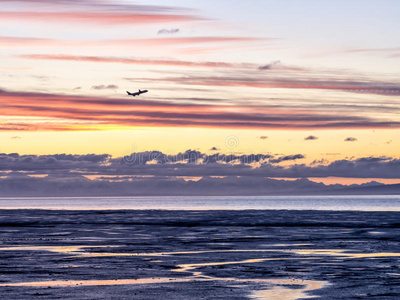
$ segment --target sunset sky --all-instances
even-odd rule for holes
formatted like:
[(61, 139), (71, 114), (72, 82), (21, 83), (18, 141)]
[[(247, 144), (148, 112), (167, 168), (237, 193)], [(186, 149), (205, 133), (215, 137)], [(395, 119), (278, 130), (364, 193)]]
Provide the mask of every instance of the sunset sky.
[[(0, 178), (6, 180), (23, 176), (38, 179), (45, 176), (63, 178), (77, 172), (90, 181), (106, 174), (120, 180), (132, 180), (132, 176), (160, 176), (198, 180), (207, 176), (222, 178), (233, 176), (282, 179), (308, 178), (316, 182), (349, 184), (376, 181), (386, 183), (400, 183), (400, 2), (396, 0), (279, 1), (265, 0), (237, 1), (230, 0), (174, 1), (27, 0), (15, 1), (0, 0), (0, 153)], [(148, 155), (138, 168), (134, 162), (121, 169), (112, 166), (133, 152)], [(197, 158), (166, 159), (148, 152), (175, 156), (191, 149)], [(148, 89), (148, 93), (132, 98), (125, 91), (135, 92), (139, 89)], [(207, 159), (217, 154), (234, 155), (229, 159)]]

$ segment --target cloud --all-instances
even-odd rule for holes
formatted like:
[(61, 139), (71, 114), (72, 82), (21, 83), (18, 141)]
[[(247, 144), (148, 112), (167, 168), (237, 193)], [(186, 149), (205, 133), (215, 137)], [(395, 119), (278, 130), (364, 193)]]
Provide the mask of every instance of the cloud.
[(91, 87), (92, 89), (99, 90), (111, 89), (115, 90), (113, 89), (118, 89), (118, 86), (113, 84), (109, 84), (111, 85), (96, 85)]
[[(0, 154), (0, 187), (3, 196), (12, 195), (23, 195), (27, 196), (40, 195), (67, 195), (71, 196), (96, 195), (165, 195), (180, 194), (184, 195), (211, 194), (225, 195), (254, 194), (289, 194), (328, 192), (325, 185), (311, 182), (305, 177), (338, 177), (359, 178), (400, 178), (399, 174), (400, 160), (388, 157), (367, 157), (351, 160), (340, 160), (329, 163), (316, 161), (310, 166), (294, 163), (305, 157), (300, 154), (281, 156), (274, 156), (266, 154), (250, 154), (246, 155), (230, 154), (219, 154), (208, 155), (195, 150), (188, 150), (180, 153), (167, 155), (159, 151), (138, 152), (123, 158), (114, 158), (106, 154), (71, 155), (67, 154), (47, 155), (39, 155)], [(304, 178), (293, 181), (274, 180), (270, 177), (285, 178)], [(193, 177), (202, 178), (198, 181), (184, 181), (182, 177), (188, 178)], [(278, 165), (284, 161), (294, 161), (289, 166)], [(344, 186), (338, 185), (331, 188), (341, 190)]]
[(179, 7), (136, 4), (100, 1), (28, 1), (19, 1), (19, 11), (12, 10), (0, 12), (0, 17), (3, 21), (8, 20), (16, 20), (20, 22), (32, 21), (39, 22), (51, 22), (56, 23), (69, 22), (72, 24), (79, 24), (86, 23), (100, 25), (117, 25), (157, 23), (205, 20), (202, 18), (188, 14), (189, 10)]
[(395, 57), (398, 52), (399, 54), (400, 50), (400, 47), (393, 47), (391, 48), (356, 48), (333, 51), (322, 53), (314, 53), (313, 56), (319, 57), (336, 55), (345, 54), (355, 54), (359, 55), (361, 54), (374, 55), (381, 54), (386, 56), (387, 57)]
[(97, 168), (105, 165), (111, 160), (111, 156), (107, 154), (103, 154), (99, 155), (95, 154), (77, 155), (66, 154), (44, 155), (39, 156), (37, 155), (20, 155), (17, 153), (8, 154), (0, 153), (0, 170), (23, 171), (38, 171), (45, 170), (49, 171), (53, 170), (67, 170), (82, 169), (82, 170), (87, 169), (89, 173), (91, 168)]
[(266, 65), (264, 65), (257, 68), (260, 70), (267, 70), (271, 69), (274, 65), (280, 64), (280, 63), (279, 59), (278, 61), (274, 61)]
[(181, 30), (177, 28), (172, 28), (174, 29), (162, 29), (158, 31), (159, 36), (161, 34), (174, 34), (179, 32)]
[(7, 46), (11, 47), (20, 46), (26, 47), (27, 46), (31, 47), (34, 46), (54, 46), (54, 45), (59, 43), (60, 41), (52, 39), (41, 38), (25, 37), (18, 37), (4, 36), (0, 36), (0, 46), (3, 47)]
[[(133, 49), (141, 48), (158, 47), (169, 48), (174, 47), (175, 51), (181, 51), (184, 49), (194, 49), (195, 46), (212, 46), (220, 51), (228, 49), (242, 48), (257, 44), (264, 41), (276, 40), (271, 38), (262, 38), (235, 36), (237, 37), (227, 36), (211, 37), (207, 36), (191, 37), (173, 37), (153, 38), (119, 39), (95, 40), (72, 40), (25, 37), (0, 36), (0, 47), (49, 47), (53, 48), (58, 46), (61, 47), (109, 47), (111, 46), (116, 47), (135, 48)], [(302, 69), (284, 66), (280, 66), (279, 69), (291, 70), (292, 69), (298, 71)], [(249, 63), (248, 66), (255, 69), (258, 65)], [(35, 59), (45, 59), (45, 55), (41, 55), (42, 58), (38, 55)], [(51, 59), (51, 55), (48, 55), (48, 59)], [(64, 60), (68, 60), (67, 55)], [(191, 46), (189, 47), (180, 47), (182, 46)], [(57, 59), (61, 59), (62, 55)]]
[(318, 137), (311, 135), (306, 137), (305, 136), (304, 140), (317, 140), (318, 138)]
[(343, 141), (352, 142), (357, 141), (357, 138), (352, 137), (348, 137)]
[(273, 163), (279, 163), (285, 161), (291, 161), (300, 159), (304, 159), (305, 157), (304, 155), (300, 154), (295, 154), (297, 155), (293, 155), (283, 156), (276, 159), (271, 159), (270, 162)]
[[(51, 46), (86, 47), (103, 47), (101, 46), (130, 47), (134, 48), (143, 47), (155, 47), (160, 46), (164, 47), (185, 46), (191, 46), (190, 49), (196, 46), (202, 46), (215, 47), (219, 50), (240, 48), (258, 44), (259, 42), (272, 41), (277, 40), (272, 38), (263, 38), (236, 36), (219, 36), (175, 37), (152, 38), (120, 39), (94, 40), (85, 40), (87, 41), (77, 40), (50, 39), (27, 37), (16, 37), (5, 36), (0, 37), (1, 47), (9, 46), (14, 47), (19, 46), (23, 47), (30, 46)], [(279, 69), (296, 70), (302, 70), (302, 69), (284, 66), (280, 66)], [(252, 68), (256, 68), (257, 64), (251, 64)], [(189, 49), (186, 47), (183, 49)], [(178, 48), (181, 50), (184, 48)]]
[(216, 147), (213, 147), (208, 150), (212, 151), (219, 151), (220, 149)]
[(13, 136), (9, 138), (13, 139), (21, 139), (21, 137), (19, 136)]
[(243, 43), (267, 41), (273, 41), (278, 40), (273, 38), (264, 38), (237, 36), (197, 36), (192, 37), (177, 37), (144, 39), (122, 40), (114, 40), (114, 43), (127, 44), (132, 44), (132, 42), (154, 46), (178, 45), (182, 46), (200, 44), (198, 45), (207, 44), (217, 44), (224, 43), (222, 44), (231, 43)]
[(20, 3), (20, 8), (27, 4), (30, 5), (36, 5), (36, 9), (54, 9), (52, 10), (63, 9), (83, 10), (85, 11), (89, 9), (94, 11), (103, 10), (112, 10), (121, 11), (132, 10), (142, 12), (158, 12), (175, 11), (179, 11), (188, 10), (180, 7), (165, 6), (153, 5), (131, 4), (114, 1), (114, 3), (110, 3), (110, 1), (94, 0), (17, 0), (13, 1), (9, 0), (0, 0), (0, 2), (10, 2), (8, 3), (16, 2)]
[(325, 78), (319, 75), (319, 78), (307, 75), (299, 79), (298, 74), (282, 77), (274, 77), (263, 75), (248, 74), (242, 75), (238, 74), (234, 75), (230, 74), (217, 76), (195, 76), (173, 77), (161, 78), (157, 80), (178, 84), (189, 85), (208, 86), (243, 87), (262, 88), (264, 89), (269, 88), (313, 90), (332, 90), (355, 93), (368, 94), (374, 94), (390, 96), (396, 96), (400, 95), (400, 84), (397, 82), (386, 82), (369, 80), (357, 81), (353, 79), (336, 75), (337, 79), (326, 74)]
[[(300, 164), (296, 162), (306, 157), (301, 154), (278, 156), (260, 153), (242, 155), (234, 154), (215, 153), (211, 155), (194, 150), (187, 151), (168, 155), (158, 151), (135, 152), (122, 158), (113, 158), (107, 154), (97, 155), (93, 154), (79, 155), (59, 154), (55, 155), (36, 155), (0, 154), (0, 176), (6, 176), (10, 178), (24, 174), (32, 175), (43, 174), (58, 178), (84, 176), (173, 176), (193, 176), (197, 177), (212, 176), (249, 176), (255, 178), (275, 177), (280, 178), (329, 177), (368, 178), (400, 178), (400, 159), (385, 157), (366, 157), (350, 160), (339, 160), (328, 163), (315, 162), (310, 165)], [(280, 166), (280, 162), (292, 162), (288, 165)]]
[[(123, 158), (123, 161), (129, 165), (139, 165), (151, 161), (155, 161), (160, 164), (165, 164), (171, 166), (177, 164), (190, 164), (194, 163), (197, 164), (200, 160), (203, 165), (220, 164), (226, 164), (235, 162), (239, 162), (241, 164), (248, 165), (253, 163), (267, 160), (273, 157), (269, 154), (251, 154), (247, 155), (216, 153), (210, 155), (194, 150), (189, 149), (189, 150), (172, 155), (167, 155), (159, 151), (149, 151), (137, 153), (133, 153)], [(216, 151), (219, 149), (214, 147), (209, 150)]]
[(47, 23), (51, 22), (54, 23), (63, 23), (80, 24), (84, 23), (100, 25), (136, 25), (160, 23), (175, 22), (184, 22), (206, 20), (203, 18), (189, 15), (169, 14), (136, 13), (108, 11), (108, 12), (47, 12), (34, 12), (10, 11), (4, 12), (0, 12), (0, 18), (4, 20), (17, 20), (23, 22), (31, 21)]
[[(274, 156), (266, 154), (236, 155), (217, 154), (209, 155), (202, 153), (198, 153), (189, 160), (189, 152), (184, 152), (187, 153), (173, 156), (167, 156), (168, 160), (162, 154), (158, 154), (158, 159), (159, 164), (154, 169), (144, 169), (141, 160), (141, 153), (136, 153), (123, 161), (127, 163), (122, 165), (115, 171), (119, 174), (155, 175), (172, 176), (242, 176), (292, 178), (315, 177), (337, 177), (360, 178), (400, 178), (398, 170), (400, 166), (400, 159), (384, 157), (366, 157), (353, 160), (342, 160), (334, 161), (329, 164), (318, 164), (310, 166), (302, 164), (294, 164), (284, 167), (279, 165), (280, 162), (287, 161), (296, 161), (305, 157), (301, 154), (282, 156)], [(143, 156), (142, 162), (155, 158), (148, 153)], [(195, 163), (201, 157), (204, 163), (200, 165)], [(254, 168), (253, 163), (259, 163), (258, 167)], [(238, 162), (236, 165), (228, 164), (232, 162)]]
[(246, 68), (248, 69), (253, 68), (253, 65), (248, 63), (238, 63), (216, 62), (197, 62), (193, 61), (171, 60), (150, 59), (128, 58), (109, 57), (89, 56), (81, 56), (65, 55), (61, 54), (57, 55), (37, 54), (33, 54), (31, 55), (20, 55), (19, 57), (27, 59), (44, 60), (49, 60), (72, 61), (81, 62), (104, 63), (119, 63), (124, 64), (147, 65), (176, 66), (179, 67), (196, 67), (219, 68)]
[(387, 53), (400, 52), (400, 47), (395, 47), (393, 48), (361, 48), (349, 49), (341, 51), (341, 53), (381, 53)]
[(268, 136), (260, 136), (259, 139), (264, 140), (268, 139)]
[[(0, 89), (0, 105), (2, 105), (1, 116), (18, 116), (26, 118), (14, 123), (10, 122), (1, 124), (0, 130), (96, 130), (103, 129), (107, 125), (164, 127), (163, 126), (215, 128), (251, 128), (266, 129), (313, 128), (392, 128), (396, 126), (400, 126), (400, 122), (384, 122), (366, 117), (308, 111), (284, 110), (252, 105), (219, 105), (175, 102), (166, 100), (162, 101), (119, 98), (88, 97), (82, 96), (27, 92), (11, 92)], [(28, 118), (35, 115), (35, 120)], [(45, 118), (40, 121), (39, 117)]]

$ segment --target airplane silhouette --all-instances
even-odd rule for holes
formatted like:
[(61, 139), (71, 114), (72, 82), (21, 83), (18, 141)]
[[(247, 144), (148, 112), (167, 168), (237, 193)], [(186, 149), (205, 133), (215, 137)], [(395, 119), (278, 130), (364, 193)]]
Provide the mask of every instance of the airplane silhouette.
[(145, 90), (141, 91), (139, 88), (138, 92), (132, 93), (131, 94), (128, 90), (127, 93), (128, 95), (133, 96), (138, 96), (143, 93), (147, 93), (148, 91), (149, 90)]

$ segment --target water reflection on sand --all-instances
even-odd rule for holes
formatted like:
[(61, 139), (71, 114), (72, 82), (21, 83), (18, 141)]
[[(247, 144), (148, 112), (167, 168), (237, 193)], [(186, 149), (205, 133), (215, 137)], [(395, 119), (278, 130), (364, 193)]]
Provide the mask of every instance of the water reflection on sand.
[(368, 258), (389, 257), (400, 257), (400, 253), (387, 253), (383, 252), (375, 253), (361, 253), (349, 252), (345, 250), (339, 249), (303, 249), (305, 250), (299, 249), (301, 250), (292, 250), (293, 253), (304, 255), (319, 255), (334, 256), (342, 258)]
[[(309, 298), (314, 298), (315, 296), (308, 295), (306, 292), (323, 288), (323, 287), (328, 285), (327, 282), (321, 281), (302, 280), (296, 279), (282, 280), (276, 280), (272, 279), (268, 282), (275, 284), (272, 288), (256, 291), (253, 292), (252, 297), (254, 299), (266, 300), (270, 299), (289, 300)], [(292, 288), (281, 286), (282, 285), (292, 286)], [(292, 289), (296, 286), (300, 286), (301, 288)]]
[(142, 284), (147, 284), (168, 283), (172, 281), (177, 282), (186, 282), (193, 281), (193, 278), (146, 278), (142, 279), (126, 279), (104, 280), (80, 280), (78, 281), (74, 280), (52, 281), (30, 282), (12, 283), (4, 284), (0, 284), (0, 286), (15, 286), (48, 287), (59, 287), (82, 286), (92, 286), (115, 285)]
[(104, 246), (100, 245), (92, 246), (85, 246), (81, 245), (83, 246), (26, 246), (4, 247), (0, 247), (0, 251), (47, 251), (66, 254), (78, 254), (84, 252), (84, 250), (82, 249), (89, 248), (102, 248), (119, 247), (117, 246)]
[[(289, 300), (301, 298), (313, 298), (304, 292), (319, 289), (330, 284), (325, 281), (302, 280), (291, 278), (293, 279), (253, 279), (225, 278), (217, 277), (206, 275), (199, 271), (193, 271), (200, 267), (210, 266), (219, 266), (233, 264), (248, 264), (262, 262), (270, 260), (278, 260), (293, 259), (291, 258), (266, 258), (262, 259), (251, 259), (239, 261), (204, 263), (192, 264), (184, 264), (177, 266), (180, 268), (172, 270), (178, 272), (191, 272), (194, 278), (202, 278), (215, 281), (221, 281), (245, 283), (256, 283), (261, 284), (259, 290), (253, 291), (251, 298), (256, 299), (278, 299)], [(286, 287), (282, 285), (290, 286), (291, 288)]]
[[(135, 285), (169, 283), (174, 282), (209, 281), (221, 281), (244, 284), (258, 284), (258, 288), (254, 290), (251, 296), (254, 299), (295, 299), (313, 297), (307, 294), (308, 291), (317, 290), (329, 285), (328, 281), (302, 280), (293, 278), (289, 279), (285, 278), (277, 279), (244, 278), (222, 277), (207, 275), (203, 274), (199, 269), (206, 267), (232, 265), (243, 265), (259, 263), (269, 261), (298, 260), (312, 260), (321, 259), (325, 257), (334, 257), (340, 259), (370, 258), (381, 257), (400, 257), (400, 253), (357, 253), (354, 251), (349, 252), (343, 249), (284, 249), (278, 248), (284, 246), (295, 246), (288, 244), (277, 244), (271, 249), (243, 249), (221, 250), (187, 251), (135, 253), (103, 252), (90, 252), (94, 249), (98, 250), (107, 249), (115, 249), (120, 246), (114, 245), (104, 245), (89, 246), (85, 245), (65, 246), (26, 246), (0, 247), (0, 251), (46, 251), (69, 255), (78, 258), (93, 258), (119, 256), (126, 256), (159, 257), (180, 255), (189, 256), (211, 253), (271, 253), (275, 254), (280, 253), (287, 253), (294, 254), (294, 257), (282, 257), (282, 254), (275, 257), (254, 258), (232, 261), (221, 261), (180, 264), (175, 269), (171, 269), (172, 272), (189, 273), (187, 277), (171, 277), (105, 280), (62, 280), (10, 283), (2, 283), (1, 286), (58, 287), (85, 286), (124, 285)], [(149, 261), (155, 263), (162, 262), (161, 260)]]
[[(291, 279), (252, 279), (242, 280), (231, 278), (216, 278), (208, 276), (201, 277), (199, 276), (192, 276), (194, 277), (180, 278), (157, 278), (135, 279), (98, 280), (92, 280), (78, 281), (74, 280), (56, 281), (29, 282), (19, 283), (0, 284), (0, 286), (17, 287), (25, 286), (26, 287), (65, 287), (88, 286), (122, 285), (131, 285), (156, 284), (176, 282), (208, 281), (206, 280), (213, 281), (217, 280), (221, 281), (232, 281), (245, 283), (254, 282), (266, 284), (267, 289), (257, 290), (250, 297), (254, 299), (271, 299), (271, 297), (278, 297), (285, 300), (303, 298), (310, 298), (313, 296), (308, 296), (305, 292), (321, 288), (326, 285), (326, 282), (318, 281)], [(302, 287), (294, 289), (281, 286), (284, 285), (295, 287), (296, 286)]]
[[(82, 245), (80, 246), (26, 246), (4, 247), (0, 247), (0, 251), (47, 251), (72, 255), (83, 258), (94, 257), (128, 256), (158, 256), (183, 255), (201, 254), (210, 253), (259, 252), (285, 252), (294, 253), (300, 255), (317, 255), (316, 259), (320, 256), (336, 256), (342, 258), (363, 258), (386, 257), (400, 257), (400, 253), (388, 253), (384, 252), (372, 253), (357, 253), (343, 249), (263, 249), (243, 249), (221, 250), (186, 251), (163, 252), (133, 253), (103, 252), (90, 252), (84, 249), (99, 248), (115, 248), (121, 246), (115, 245), (106, 245), (86, 246)], [(264, 258), (262, 259), (253, 259), (241, 262), (243, 263), (267, 261), (272, 259), (268, 258)], [(223, 262), (219, 263), (209, 263), (209, 265), (218, 264), (233, 264), (238, 262)], [(190, 264), (186, 266), (196, 266), (196, 264)], [(276, 246), (284, 246), (283, 244), (273, 245)], [(201, 265), (208, 265), (206, 264), (198, 264)], [(279, 260), (284, 259), (280, 257)], [(275, 258), (271, 260), (276, 260)]]
[[(298, 258), (279, 258), (269, 258), (249, 259), (238, 261), (209, 262), (190, 264), (181, 264), (175, 269), (171, 271), (184, 273), (187, 272), (192, 275), (184, 277), (151, 278), (129, 279), (101, 280), (58, 280), (33, 282), (3, 283), (0, 286), (17, 287), (65, 287), (88, 286), (125, 285), (132, 285), (178, 283), (197, 281), (220, 281), (243, 284), (257, 284), (258, 288), (251, 293), (251, 298), (256, 299), (271, 299), (271, 297), (288, 300), (313, 297), (306, 294), (307, 291), (319, 289), (329, 284), (327, 281), (320, 281), (292, 279), (257, 279), (247, 278), (243, 279), (230, 277), (219, 277), (206, 275), (196, 269), (209, 266), (215, 266), (249, 264), (275, 260), (292, 260)], [(108, 256), (153, 256), (176, 255), (185, 255), (200, 254), (216, 252), (270, 252), (276, 250), (266, 249), (226, 250), (192, 251), (153, 253), (91, 253), (81, 254), (85, 249), (114, 247), (116, 246), (56, 246), (52, 247), (28, 246), (22, 247), (6, 247), (0, 248), (0, 251), (48, 251), (71, 255), (82, 258)], [(318, 257), (310, 257), (306, 259), (318, 259)], [(158, 260), (153, 262), (162, 262)]]

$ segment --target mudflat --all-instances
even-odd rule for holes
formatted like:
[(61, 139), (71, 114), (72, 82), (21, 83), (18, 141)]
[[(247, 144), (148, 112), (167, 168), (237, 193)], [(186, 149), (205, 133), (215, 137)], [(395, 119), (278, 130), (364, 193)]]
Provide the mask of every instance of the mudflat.
[(225, 211), (127, 210), (99, 211), (47, 210), (0, 210), (0, 299), (226, 299), (304, 299), (312, 297), (323, 299), (400, 299), (400, 212), (322, 211), (260, 210)]

